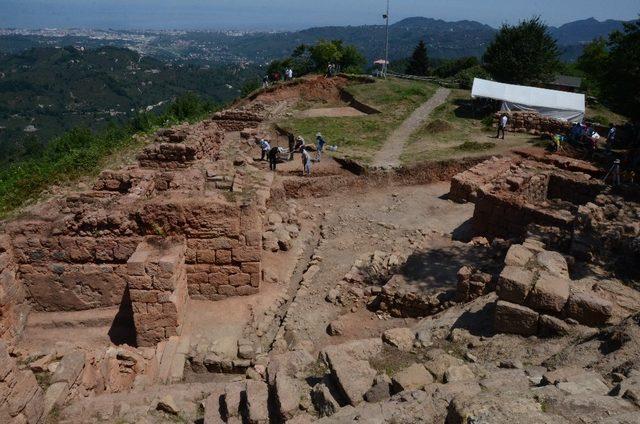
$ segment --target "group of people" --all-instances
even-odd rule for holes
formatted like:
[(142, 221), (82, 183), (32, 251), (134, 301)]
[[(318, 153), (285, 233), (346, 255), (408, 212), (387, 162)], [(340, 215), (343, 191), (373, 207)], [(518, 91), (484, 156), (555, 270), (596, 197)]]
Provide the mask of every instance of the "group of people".
[[(315, 143), (316, 156), (313, 160), (304, 139), (302, 136), (295, 137), (292, 133), (288, 133), (288, 139), (289, 155), (287, 160), (292, 161), (294, 158), (294, 154), (299, 152), (301, 156), (303, 175), (311, 176), (311, 166), (312, 162), (320, 162), (326, 143), (325, 139), (319, 131), (316, 135), (316, 145)], [(272, 147), (267, 139), (263, 138), (257, 142), (261, 150), (261, 161), (268, 160), (270, 165), (270, 170), (276, 171), (279, 156), (285, 153), (284, 149), (276, 146)]]
[[(570, 131), (569, 136), (570, 141), (586, 147), (588, 157), (592, 157), (596, 150), (601, 137), (594, 127), (587, 123), (574, 123)], [(617, 133), (617, 129), (615, 125), (611, 123), (608, 130), (606, 140), (605, 150), (607, 154), (611, 154), (612, 150), (616, 143)]]
[(294, 74), (292, 69), (289, 67), (284, 69), (282, 73), (279, 71), (274, 72), (271, 76), (266, 74), (263, 78), (263, 88), (267, 88), (271, 81), (276, 82), (283, 80), (286, 81), (292, 80)]

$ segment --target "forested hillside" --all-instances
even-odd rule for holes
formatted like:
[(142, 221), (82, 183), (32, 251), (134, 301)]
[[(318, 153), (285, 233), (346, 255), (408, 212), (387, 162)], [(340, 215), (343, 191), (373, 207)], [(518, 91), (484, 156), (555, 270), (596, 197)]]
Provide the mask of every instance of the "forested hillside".
[(60, 48), (49, 47), (31, 49), (19, 54), (0, 56), (0, 154), (5, 158), (45, 144), (49, 139), (75, 127), (82, 126), (98, 129), (111, 122), (122, 122), (139, 112), (160, 109), (176, 97), (188, 91), (193, 91), (210, 102), (223, 103), (238, 97), (243, 83), (250, 77), (255, 78), (256, 72), (250, 68), (225, 65), (210, 67), (176, 63), (166, 63), (154, 58), (143, 56), (128, 49), (109, 47), (85, 50), (72, 47)]

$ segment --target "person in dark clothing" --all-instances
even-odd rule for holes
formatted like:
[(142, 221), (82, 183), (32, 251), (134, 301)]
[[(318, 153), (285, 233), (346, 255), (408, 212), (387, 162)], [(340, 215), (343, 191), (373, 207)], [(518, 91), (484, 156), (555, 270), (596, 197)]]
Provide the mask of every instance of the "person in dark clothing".
[(288, 137), (289, 159), (289, 161), (292, 161), (294, 159), (295, 143), (295, 138), (293, 134), (289, 132)]
[(275, 171), (276, 171), (278, 155), (280, 152), (280, 148), (278, 147), (274, 147), (269, 150), (267, 157), (268, 156), (270, 166), (270, 170)]

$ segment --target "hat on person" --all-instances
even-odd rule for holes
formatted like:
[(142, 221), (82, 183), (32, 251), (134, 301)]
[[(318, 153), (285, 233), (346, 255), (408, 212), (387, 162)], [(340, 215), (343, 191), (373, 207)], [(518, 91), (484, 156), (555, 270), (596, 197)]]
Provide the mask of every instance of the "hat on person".
[(316, 135), (316, 137), (321, 137), (322, 135), (319, 131)]

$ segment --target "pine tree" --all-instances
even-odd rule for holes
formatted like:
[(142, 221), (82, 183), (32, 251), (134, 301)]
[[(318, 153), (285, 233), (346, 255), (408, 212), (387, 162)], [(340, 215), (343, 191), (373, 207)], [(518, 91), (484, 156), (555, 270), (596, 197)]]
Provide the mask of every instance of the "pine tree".
[(418, 76), (425, 76), (428, 74), (429, 66), (429, 62), (427, 54), (427, 50), (425, 42), (421, 40), (415, 49), (410, 59), (406, 70), (407, 74)]

